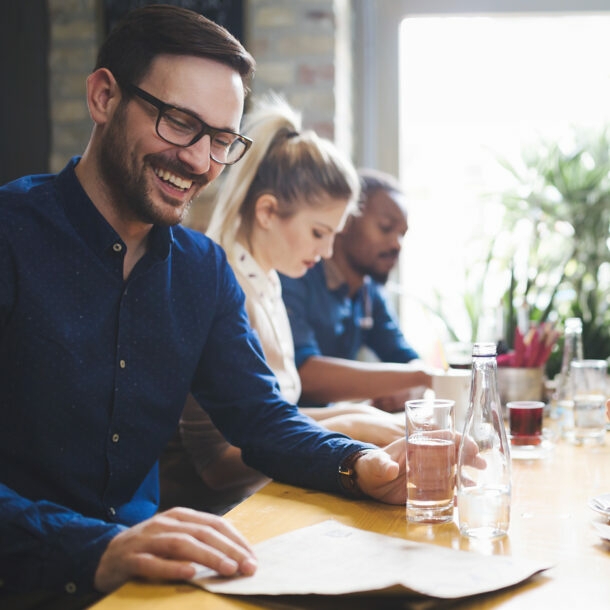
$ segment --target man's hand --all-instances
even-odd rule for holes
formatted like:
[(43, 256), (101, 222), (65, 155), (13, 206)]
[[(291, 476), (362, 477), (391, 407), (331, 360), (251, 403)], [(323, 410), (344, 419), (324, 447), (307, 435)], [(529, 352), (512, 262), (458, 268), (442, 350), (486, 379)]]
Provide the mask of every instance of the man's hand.
[(364, 454), (355, 462), (354, 466), (357, 476), (358, 485), (363, 493), (385, 503), (392, 504), (401, 504), (406, 502), (406, 441), (404, 438), (395, 441), (383, 449), (368, 452)]
[[(382, 502), (390, 504), (401, 504), (406, 503), (406, 438), (397, 440), (386, 447), (377, 451), (370, 451), (362, 455), (354, 464), (358, 485), (363, 493)], [(476, 468), (483, 470), (486, 466), (486, 462), (478, 453), (477, 444), (468, 438), (465, 441), (465, 454), (469, 463)], [(455, 459), (457, 464), (457, 456), (461, 438), (458, 432), (455, 436)]]
[(215, 515), (184, 508), (172, 508), (126, 530), (116, 536), (110, 543), (101, 558), (95, 574), (94, 585), (97, 590), (107, 593), (113, 591), (132, 577), (150, 580), (184, 580), (193, 577), (195, 572), (192, 562), (214, 569), (224, 577), (240, 573), (248, 576), (256, 572), (257, 564), (253, 551), (238, 531), (226, 520)]

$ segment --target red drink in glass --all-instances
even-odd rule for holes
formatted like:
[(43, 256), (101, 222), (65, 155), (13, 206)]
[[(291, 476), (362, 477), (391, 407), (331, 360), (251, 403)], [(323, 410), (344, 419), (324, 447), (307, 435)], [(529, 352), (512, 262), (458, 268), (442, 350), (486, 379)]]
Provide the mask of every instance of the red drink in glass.
[(542, 440), (542, 427), (544, 403), (539, 401), (512, 401), (507, 404), (509, 420), (511, 445), (522, 446), (527, 445), (531, 446), (540, 444)]

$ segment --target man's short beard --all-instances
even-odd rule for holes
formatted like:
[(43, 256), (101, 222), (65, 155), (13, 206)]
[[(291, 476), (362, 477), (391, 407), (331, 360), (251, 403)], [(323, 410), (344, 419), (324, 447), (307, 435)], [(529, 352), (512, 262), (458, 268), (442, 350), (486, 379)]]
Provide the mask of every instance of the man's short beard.
[(385, 285), (388, 281), (389, 279), (390, 273), (378, 273), (374, 271), (369, 270), (368, 275), (370, 276), (372, 280), (381, 285)]
[(346, 257), (352, 269), (362, 276), (369, 276), (374, 281), (379, 284), (384, 285), (387, 283), (390, 273), (381, 273), (376, 271), (371, 265), (367, 265), (360, 263), (347, 253)]
[(184, 207), (179, 218), (171, 220), (157, 212), (151, 200), (143, 167), (138, 167), (138, 161), (134, 154), (130, 156), (127, 145), (126, 132), (126, 103), (122, 102), (103, 136), (100, 148), (100, 169), (103, 180), (110, 192), (115, 207), (122, 216), (148, 224), (163, 226), (172, 226), (182, 221), (186, 214), (190, 205)]

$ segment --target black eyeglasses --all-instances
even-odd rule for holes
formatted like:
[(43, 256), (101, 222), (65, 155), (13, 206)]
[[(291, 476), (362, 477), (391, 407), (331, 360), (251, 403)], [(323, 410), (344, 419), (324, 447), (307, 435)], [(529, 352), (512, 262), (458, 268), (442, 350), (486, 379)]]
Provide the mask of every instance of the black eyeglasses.
[(157, 108), (158, 112), (156, 123), (156, 131), (159, 137), (170, 144), (182, 147), (188, 147), (194, 144), (207, 134), (210, 138), (210, 156), (215, 162), (225, 165), (232, 165), (241, 159), (252, 144), (252, 140), (239, 134), (226, 130), (211, 127), (192, 112), (166, 103), (134, 85), (130, 84), (124, 88), (129, 92), (137, 96)]

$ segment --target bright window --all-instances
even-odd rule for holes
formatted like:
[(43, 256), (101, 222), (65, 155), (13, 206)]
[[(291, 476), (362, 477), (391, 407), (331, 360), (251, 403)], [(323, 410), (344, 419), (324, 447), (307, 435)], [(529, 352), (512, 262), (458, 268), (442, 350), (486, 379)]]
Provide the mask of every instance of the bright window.
[[(598, 16), (509, 17), (414, 17), (403, 20), (400, 30), (400, 173), (410, 201), (410, 230), (404, 246), (401, 267), (401, 315), (407, 336), (425, 356), (430, 349), (432, 335), (448, 340), (444, 327), (418, 300), (433, 306), (437, 293), (451, 312), (451, 324), (465, 342), (470, 339), (470, 328), (462, 300), (468, 274), (476, 274), (477, 262), (483, 259), (488, 238), (496, 232), (501, 216), (500, 194), (513, 181), (497, 160), (500, 155), (518, 164), (522, 147), (541, 138), (567, 139), (573, 125), (603, 129), (610, 121), (610, 64), (607, 51), (607, 33), (610, 29), (610, 17)], [(485, 287), (486, 316), (481, 321), (478, 339), (495, 339), (496, 310), (505, 286), (504, 279), (489, 277)]]

